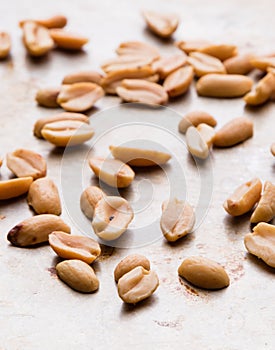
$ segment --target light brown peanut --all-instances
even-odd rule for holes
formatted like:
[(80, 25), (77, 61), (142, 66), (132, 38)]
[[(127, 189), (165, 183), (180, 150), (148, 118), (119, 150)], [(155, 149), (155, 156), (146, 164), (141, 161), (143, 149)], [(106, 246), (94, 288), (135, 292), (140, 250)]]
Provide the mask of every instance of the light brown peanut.
[(153, 60), (157, 59), (161, 56), (160, 55), (157, 49), (153, 46), (146, 43), (141, 42), (137, 41), (131, 41), (127, 42), (122, 42), (116, 50), (116, 53), (120, 56), (137, 56), (145, 58), (150, 58)]
[(246, 248), (248, 252), (256, 256), (264, 261), (268, 265), (275, 268), (275, 226), (262, 222), (253, 228), (253, 232), (245, 235), (244, 239), (244, 243)]
[(188, 54), (194, 51), (198, 51), (201, 48), (206, 47), (204, 46), (210, 45), (210, 42), (206, 40), (200, 39), (196, 39), (192, 40), (182, 41), (176, 42), (176, 46), (187, 54)]
[(250, 92), (244, 96), (244, 101), (249, 105), (255, 106), (263, 104), (271, 98), (275, 91), (275, 71), (270, 71), (258, 82), (255, 88), (255, 90)]
[(162, 214), (160, 224), (161, 229), (164, 236), (168, 241), (173, 242), (177, 240), (191, 232), (195, 223), (195, 215), (193, 209), (186, 201), (178, 200), (177, 198), (173, 198), (172, 200), (166, 201), (162, 204)]
[(86, 115), (79, 113), (64, 112), (62, 113), (56, 114), (52, 116), (43, 118), (37, 120), (34, 126), (34, 135), (39, 138), (43, 138), (41, 132), (45, 125), (51, 123), (61, 121), (67, 121), (71, 120), (74, 121), (78, 121), (89, 124), (89, 119)]
[(118, 282), (121, 277), (130, 271), (139, 266), (141, 266), (145, 269), (149, 271), (150, 269), (150, 263), (148, 259), (144, 256), (139, 254), (131, 254), (126, 257), (119, 262), (116, 267), (114, 271), (114, 277), (116, 282)]
[(57, 101), (60, 106), (67, 111), (72, 112), (80, 112), (85, 111), (93, 107), (97, 100), (104, 96), (104, 90), (98, 85), (93, 83), (85, 82), (77, 83), (62, 86), (59, 94), (57, 98)]
[(45, 124), (41, 132), (43, 138), (58, 147), (74, 146), (75, 145), (81, 144), (87, 141), (93, 137), (94, 131), (92, 127), (87, 123), (75, 120), (61, 120), (59, 121)]
[(9, 55), (11, 48), (11, 39), (9, 33), (1, 31), (0, 32), (0, 59), (5, 59)]
[(238, 187), (230, 197), (224, 202), (223, 207), (230, 215), (235, 216), (243, 215), (252, 209), (259, 200), (261, 196), (262, 186), (262, 182), (257, 178), (252, 179), (252, 180), (245, 183)]
[(58, 216), (50, 214), (41, 214), (29, 218), (21, 222), (12, 228), (8, 233), (7, 239), (14, 245), (20, 247), (25, 247), (39, 244), (48, 241), (48, 235), (54, 231), (62, 231), (70, 234), (70, 227)]
[(117, 94), (121, 97), (123, 101), (131, 102), (135, 102), (147, 104), (153, 104), (157, 105), (162, 104), (166, 104), (168, 101), (168, 95), (164, 89), (161, 85), (144, 80), (138, 79), (124, 79), (121, 84), (116, 90)]
[(60, 215), (62, 210), (61, 207), (61, 203), (57, 187), (54, 183), (50, 178), (44, 177), (45, 178), (38, 179), (32, 183), (29, 189), (27, 200), (28, 203), (33, 209), (37, 214), (49, 214)]
[(197, 128), (196, 128), (204, 142), (207, 144), (208, 148), (211, 148), (215, 134), (215, 132), (214, 128), (204, 123), (202, 123), (198, 125)]
[(187, 129), (191, 126), (197, 127), (198, 125), (203, 123), (208, 125), (214, 128), (217, 124), (217, 122), (213, 116), (203, 111), (193, 111), (188, 113), (181, 119), (181, 120), (178, 127), (180, 132), (184, 134), (186, 133)]
[(105, 196), (100, 199), (96, 205), (92, 222), (92, 226), (96, 235), (102, 239), (109, 241), (119, 238), (127, 229), (134, 216), (133, 211), (128, 201), (121, 197), (111, 196)]
[(253, 56), (253, 55), (248, 53), (246, 54), (239, 55), (226, 59), (223, 63), (228, 74), (241, 74), (245, 75), (251, 72), (254, 68), (250, 62)]
[(80, 236), (74, 236), (64, 232), (60, 231), (53, 231), (49, 236), (49, 243), (51, 247), (57, 255), (64, 259), (76, 259), (81, 260), (89, 264), (96, 260), (101, 253), (101, 249), (99, 244), (93, 239), (88, 237)]
[(153, 11), (143, 11), (143, 16), (146, 22), (149, 29), (155, 34), (161, 37), (162, 38), (167, 38), (171, 36), (176, 30), (178, 26), (179, 20), (178, 16), (174, 14), (166, 14), (160, 13)]
[(113, 59), (111, 59), (107, 61), (102, 65), (101, 66), (102, 70), (106, 73), (109, 73), (115, 71), (122, 71), (130, 69), (140, 69), (140, 67), (147, 66), (151, 64), (154, 60), (152, 57), (144, 57), (140, 56), (130, 55), (129, 56), (123, 55), (124, 56), (119, 56)]
[(266, 70), (270, 67), (274, 67), (275, 69), (275, 57), (273, 56), (264, 56), (262, 57), (253, 57), (250, 61), (251, 65), (254, 67), (263, 71), (268, 71)]
[(275, 186), (272, 182), (266, 181), (264, 185), (263, 192), (258, 204), (251, 217), (250, 220), (251, 223), (268, 222), (272, 220), (275, 216)]
[(48, 88), (42, 88), (38, 90), (35, 98), (38, 104), (44, 107), (53, 108), (58, 108), (59, 106), (59, 104), (57, 102), (57, 98), (60, 92), (60, 88), (58, 87), (50, 87)]
[(188, 89), (192, 82), (194, 74), (194, 71), (192, 66), (186, 66), (181, 68), (180, 68), (168, 75), (164, 81), (163, 86), (166, 92), (168, 93), (169, 97), (176, 97), (186, 93)]
[(203, 257), (198, 256), (194, 256), (186, 259), (182, 262), (178, 269), (178, 274), (192, 284), (200, 288), (208, 289), (212, 290), (224, 288), (229, 286), (230, 282), (229, 278), (225, 270), (221, 265), (214, 261)]
[(63, 49), (70, 50), (81, 50), (84, 45), (88, 43), (89, 39), (87, 37), (74, 33), (61, 29), (50, 29), (50, 35), (53, 40), (58, 47)]
[(166, 77), (179, 68), (183, 67), (186, 63), (187, 57), (186, 55), (182, 53), (183, 54), (176, 54), (172, 56), (164, 57), (160, 58), (160, 59), (155, 61), (152, 65), (152, 67), (160, 77), (162, 79), (166, 78)]
[(82, 192), (80, 200), (80, 206), (82, 211), (89, 219), (93, 219), (94, 211), (95, 207), (98, 202), (105, 194), (99, 187), (93, 186), (89, 186)]
[(149, 166), (162, 165), (168, 162), (171, 157), (172, 156), (168, 153), (156, 150), (147, 149), (130, 147), (122, 146), (108, 146), (114, 158), (119, 160), (132, 166), (138, 166), (136, 167), (142, 166), (140, 167)]
[(198, 48), (198, 51), (209, 55), (217, 58), (222, 61), (223, 61), (229, 58), (236, 56), (237, 52), (237, 48), (235, 45), (221, 44), (208, 44), (210, 45), (206, 45), (200, 48)]
[(252, 79), (243, 75), (231, 74), (207, 74), (199, 79), (196, 85), (196, 89), (199, 95), (204, 96), (210, 97), (227, 98), (239, 97), (244, 95), (252, 89), (253, 83)]
[(198, 77), (200, 77), (207, 74), (214, 73), (221, 74), (225, 74), (226, 72), (225, 68), (222, 62), (218, 59), (212, 56), (199, 52), (191, 52), (188, 57), (187, 60), (189, 64), (193, 66), (195, 73)]
[(58, 277), (69, 286), (73, 289), (80, 292), (85, 293), (91, 293), (96, 291), (99, 287), (99, 281), (94, 272), (93, 268), (86, 263), (80, 260), (66, 260), (61, 262), (56, 265), (56, 269)]
[(213, 144), (218, 147), (230, 147), (242, 142), (253, 136), (253, 124), (248, 118), (244, 117), (240, 117), (232, 120), (224, 125), (215, 135)]
[(33, 177), (22, 177), (20, 178), (12, 179), (4, 181), (0, 181), (0, 200), (5, 200), (13, 198), (20, 196), (24, 194), (28, 191), (30, 186), (33, 181)]
[[(36, 23), (49, 29), (56, 28), (63, 28), (67, 23), (67, 19), (65, 16), (61, 15), (54, 15), (56, 16), (48, 17), (50, 18), (31, 20), (31, 21)], [(22, 27), (26, 21), (30, 21), (28, 20), (24, 20), (19, 22), (20, 27)]]
[(98, 157), (94, 157), (89, 160), (89, 164), (91, 168), (94, 173), (100, 180), (104, 182), (110, 186), (120, 188), (128, 187), (134, 179), (135, 175), (134, 171), (127, 165), (122, 162), (118, 160), (112, 159), (106, 159)]
[(26, 21), (22, 26), (23, 32), (23, 41), (26, 48), (28, 52), (31, 56), (42, 56), (48, 53), (54, 46), (54, 42), (51, 37), (48, 29), (34, 22), (30, 21)]
[(35, 179), (46, 176), (47, 170), (47, 165), (45, 159), (39, 154), (31, 150), (25, 149), (18, 149), (13, 152), (6, 155), (6, 163), (8, 168), (18, 177), (27, 177), (31, 176), (34, 180)]
[(138, 266), (133, 269), (121, 277), (118, 282), (118, 293), (121, 299), (126, 303), (135, 304), (149, 297), (154, 293), (157, 288), (159, 284), (158, 276), (155, 272), (151, 270), (149, 271), (145, 269), (141, 266)]
[[(191, 126), (187, 129), (186, 136), (186, 140), (188, 151), (194, 156), (201, 159), (205, 159), (208, 157), (209, 153), (209, 147), (207, 143), (202, 136), (198, 129), (192, 126)], [(214, 139), (214, 134), (210, 141), (212, 142), (213, 137)], [(212, 127), (207, 126), (210, 128)]]
[(101, 74), (95, 71), (78, 71), (80, 72), (73, 73), (66, 75), (63, 79), (62, 84), (71, 84), (85, 82), (95, 83), (95, 84), (99, 85), (101, 84), (102, 76)]
[(275, 156), (275, 142), (273, 143), (272, 144), (270, 148), (270, 150), (273, 156)]

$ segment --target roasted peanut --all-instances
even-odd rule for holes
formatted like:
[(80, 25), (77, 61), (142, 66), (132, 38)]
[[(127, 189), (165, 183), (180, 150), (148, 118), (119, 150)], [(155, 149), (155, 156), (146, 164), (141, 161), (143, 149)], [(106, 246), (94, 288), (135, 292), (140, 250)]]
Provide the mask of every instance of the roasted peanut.
[(167, 76), (163, 84), (163, 87), (170, 97), (174, 97), (179, 96), (187, 92), (188, 89), (192, 82), (194, 74), (194, 71), (192, 66), (187, 66), (178, 69)]
[(225, 74), (226, 72), (225, 68), (222, 62), (218, 59), (212, 56), (199, 52), (191, 52), (188, 58), (187, 59), (188, 63), (192, 65), (197, 76), (200, 77), (207, 74), (214, 73)]
[(244, 96), (244, 101), (249, 105), (255, 106), (263, 104), (271, 98), (275, 91), (275, 71), (269, 71), (257, 84), (254, 91), (249, 92), (249, 93)]
[(169, 161), (171, 154), (167, 153), (161, 151), (148, 149), (128, 147), (124, 146), (108, 146), (114, 158), (118, 159), (124, 163), (128, 163), (129, 165), (138, 167), (149, 166), (162, 165)]
[(21, 222), (12, 228), (9, 232), (7, 238), (13, 245), (20, 247), (25, 247), (39, 244), (40, 243), (47, 242), (49, 234), (55, 231), (62, 231), (70, 234), (70, 228), (59, 216), (48, 214), (41, 214), (29, 218)]
[(212, 260), (202, 257), (194, 257), (196, 256), (185, 259), (178, 268), (178, 274), (189, 282), (196, 286), (200, 288), (209, 289), (219, 289), (224, 288), (229, 286), (230, 282), (229, 278), (224, 268), (219, 264)]
[(105, 194), (99, 187), (93, 186), (89, 186), (82, 192), (80, 200), (80, 205), (81, 209), (86, 216), (90, 219), (92, 219), (94, 214), (94, 210), (96, 205), (98, 202)]
[(235, 216), (243, 215), (252, 209), (259, 200), (261, 196), (262, 184), (258, 178), (255, 178), (245, 183), (238, 187), (234, 192), (224, 203), (223, 207), (230, 215)]
[[(56, 15), (49, 18), (37, 20), (31, 20), (32, 22), (36, 22), (36, 23), (49, 29), (56, 28), (61, 28), (65, 27), (67, 23), (67, 19), (65, 16), (61, 15)], [(19, 24), (21, 28), (22, 27), (26, 21), (30, 21), (28, 20), (23, 20), (22, 22), (21, 20)]]
[(163, 57), (158, 60), (155, 61), (152, 65), (152, 67), (160, 77), (162, 79), (166, 78), (168, 75), (175, 71), (179, 68), (183, 67), (185, 65), (187, 57), (185, 54), (174, 54), (176, 55), (165, 57)]
[(80, 292), (87, 293), (95, 292), (99, 287), (99, 281), (94, 272), (93, 268), (86, 263), (80, 260), (66, 260), (57, 264), (56, 267), (57, 274), (60, 279), (73, 289)]
[(144, 256), (139, 254), (133, 254), (129, 255), (119, 262), (114, 271), (114, 277), (116, 282), (118, 282), (121, 277), (130, 271), (139, 266), (141, 266), (145, 269), (149, 271), (150, 269), (150, 263), (148, 259)]
[(213, 142), (215, 146), (220, 147), (230, 147), (242, 142), (253, 136), (253, 124), (248, 118), (244, 117), (240, 117), (232, 120), (224, 125), (215, 135)]
[(158, 276), (155, 272), (151, 270), (149, 271), (145, 269), (141, 266), (138, 266), (125, 274), (119, 279), (118, 284), (118, 293), (121, 299), (126, 303), (135, 304), (147, 298), (153, 294), (157, 288), (159, 284)]
[(133, 211), (128, 201), (120, 197), (112, 196), (104, 196), (96, 205), (94, 212), (94, 218), (93, 216), (92, 226), (96, 235), (102, 239), (107, 240), (112, 240), (116, 239), (122, 235), (127, 229), (134, 216)]
[(198, 52), (201, 52), (209, 55), (215, 57), (220, 60), (223, 61), (229, 58), (236, 56), (237, 52), (237, 48), (235, 45), (221, 44), (208, 44), (210, 45), (206, 45), (200, 48), (198, 48)]
[(196, 88), (199, 95), (204, 96), (211, 97), (228, 98), (239, 97), (244, 95), (252, 89), (253, 83), (252, 79), (243, 75), (232, 74), (228, 75), (224, 74), (207, 74), (199, 79), (196, 85)]
[(254, 67), (263, 71), (265, 71), (270, 67), (274, 67), (275, 69), (275, 57), (273, 56), (265, 56), (261, 57), (253, 57), (250, 61), (251, 65)]
[(254, 67), (252, 66), (251, 62), (250, 62), (253, 56), (252, 54), (242, 54), (244, 55), (239, 55), (226, 59), (223, 63), (228, 74), (241, 74), (245, 75), (252, 71)]
[(134, 179), (135, 174), (129, 166), (118, 160), (110, 159), (106, 159), (98, 157), (94, 157), (89, 160), (89, 164), (91, 168), (94, 173), (100, 180), (104, 182), (110, 186), (119, 188), (128, 187)]
[(193, 209), (186, 201), (178, 200), (177, 198), (173, 198), (172, 200), (166, 201), (162, 204), (162, 214), (160, 224), (161, 229), (164, 236), (168, 241), (173, 242), (186, 235), (191, 232), (195, 223), (195, 215)]
[(9, 33), (5, 32), (0, 32), (0, 59), (5, 59), (9, 55), (11, 48), (11, 39)]
[(272, 144), (270, 148), (270, 150), (273, 156), (275, 156), (275, 142), (273, 143)]
[(5, 200), (17, 197), (21, 195), (26, 193), (29, 189), (30, 186), (33, 181), (33, 177), (22, 177), (20, 178), (7, 180), (5, 181), (0, 181), (0, 200)]
[(69, 74), (65, 76), (62, 82), (62, 84), (71, 84), (85, 82), (95, 83), (95, 84), (99, 85), (101, 84), (102, 76), (101, 74), (95, 71), (80, 71), (78, 72)]
[(65, 30), (61, 29), (50, 29), (50, 35), (53, 40), (58, 47), (63, 49), (72, 50), (81, 50), (82, 48), (89, 40), (88, 38), (75, 33), (69, 32)]
[(275, 268), (275, 226), (262, 222), (253, 228), (253, 233), (249, 233), (245, 235), (244, 242), (245, 246), (249, 253), (253, 254), (264, 261), (268, 265)]
[(203, 123), (208, 125), (212, 127), (214, 127), (218, 124), (214, 117), (207, 113), (203, 111), (193, 111), (188, 113), (181, 119), (181, 120), (179, 124), (179, 132), (185, 134), (188, 128), (191, 126), (197, 127), (198, 125)]
[(150, 58), (153, 60), (157, 59), (161, 56), (160, 55), (157, 49), (153, 46), (146, 43), (141, 42), (137, 41), (131, 41), (127, 42), (122, 42), (116, 50), (116, 53), (120, 56), (137, 56), (145, 58)]
[(64, 259), (76, 259), (81, 260), (89, 264), (96, 260), (101, 253), (100, 245), (96, 241), (91, 238), (82, 236), (74, 236), (64, 232), (60, 231), (53, 231), (49, 236), (49, 243), (51, 247), (57, 255)]
[[(209, 148), (207, 143), (206, 143), (198, 129), (192, 126), (191, 126), (187, 129), (186, 136), (186, 140), (188, 151), (194, 156), (201, 159), (205, 159), (208, 157), (209, 153)], [(214, 135), (212, 138), (213, 139)]]
[(106, 73), (109, 73), (115, 71), (124, 71), (130, 69), (140, 69), (140, 67), (146, 66), (150, 65), (153, 61), (154, 59), (151, 57), (144, 57), (144, 58), (140, 56), (130, 55), (129, 56), (123, 55), (107, 61), (102, 65), (101, 66), (102, 70)]
[(173, 14), (164, 14), (158, 13), (154, 11), (143, 11), (143, 15), (149, 29), (154, 33), (159, 36), (163, 38), (167, 38), (171, 36), (176, 30), (178, 26), (179, 20), (177, 15)]
[(34, 180), (35, 179), (46, 176), (47, 170), (47, 165), (45, 159), (39, 154), (33, 151), (26, 149), (18, 149), (13, 152), (8, 154), (7, 153), (6, 161), (8, 168), (18, 177), (27, 177), (31, 176)]
[(59, 105), (57, 102), (57, 98), (60, 92), (60, 88), (59, 87), (57, 88), (43, 88), (38, 90), (36, 96), (36, 100), (38, 104), (44, 107), (52, 108), (56, 108), (60, 106)]
[(198, 125), (197, 128), (196, 128), (204, 142), (207, 144), (208, 148), (209, 148), (212, 146), (214, 137), (215, 136), (215, 132), (214, 128), (206, 124), (202, 123)]
[(61, 203), (57, 187), (51, 179), (46, 177), (44, 178), (38, 179), (32, 183), (29, 189), (27, 200), (28, 203), (33, 209), (37, 214), (49, 214), (60, 215), (62, 210), (61, 207)]
[(251, 217), (250, 220), (251, 223), (268, 222), (272, 220), (275, 216), (275, 185), (268, 181), (266, 181), (264, 185), (263, 192), (258, 204)]
[(42, 56), (48, 53), (54, 46), (54, 42), (51, 37), (48, 29), (34, 22), (30, 21), (26, 21), (22, 26), (23, 32), (23, 40), (24, 44), (30, 55), (35, 56)]
[(199, 49), (204, 47), (211, 44), (210, 43), (210, 42), (206, 40), (196, 39), (194, 40), (182, 41), (176, 42), (176, 46), (187, 54), (188, 54), (194, 51), (198, 51)]

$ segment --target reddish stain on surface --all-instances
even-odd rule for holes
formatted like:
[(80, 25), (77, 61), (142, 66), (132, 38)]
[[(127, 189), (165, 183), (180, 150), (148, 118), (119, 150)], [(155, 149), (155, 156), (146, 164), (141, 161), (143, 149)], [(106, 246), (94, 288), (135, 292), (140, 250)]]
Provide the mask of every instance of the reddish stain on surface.
[(57, 274), (56, 269), (55, 267), (49, 267), (51, 268), (47, 268), (47, 271), (50, 273), (51, 277), (57, 278)]

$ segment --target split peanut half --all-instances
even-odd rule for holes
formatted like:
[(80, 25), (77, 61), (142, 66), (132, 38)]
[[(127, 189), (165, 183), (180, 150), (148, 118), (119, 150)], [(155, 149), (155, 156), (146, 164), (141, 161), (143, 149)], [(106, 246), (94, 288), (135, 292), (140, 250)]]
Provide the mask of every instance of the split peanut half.
[(176, 97), (186, 93), (188, 89), (192, 82), (194, 74), (194, 71), (192, 66), (186, 66), (181, 68), (180, 68), (168, 75), (164, 81), (163, 86), (166, 92), (168, 93), (169, 97)]
[(149, 271), (150, 269), (150, 262), (145, 256), (138, 254), (131, 254), (126, 257), (119, 262), (116, 267), (114, 271), (114, 277), (116, 282), (118, 282), (121, 277), (130, 271), (139, 266), (140, 266)]
[(35, 56), (42, 56), (46, 54), (51, 50), (52, 50), (54, 46), (54, 42), (51, 37), (48, 29), (40, 25), (35, 22), (30, 21), (26, 21), (22, 26), (23, 34), (23, 41), (26, 48), (30, 55)]
[(267, 71), (268, 68), (271, 67), (275, 68), (275, 57), (273, 56), (267, 56), (265, 57), (253, 57), (250, 62), (252, 66), (263, 71)]
[(33, 177), (22, 177), (20, 178), (12, 179), (4, 181), (0, 181), (0, 200), (5, 200), (18, 197), (28, 192), (30, 186), (33, 181)]
[(226, 59), (223, 63), (228, 74), (240, 74), (245, 75), (251, 72), (254, 68), (251, 63), (251, 60), (253, 56), (253, 55), (248, 53), (246, 54), (239, 55)]
[(186, 136), (186, 140), (188, 151), (194, 156), (201, 159), (205, 159), (207, 158), (209, 154), (209, 150), (212, 145), (215, 134), (215, 132), (213, 128), (206, 124), (199, 124), (197, 128), (191, 126), (187, 129)]
[(171, 36), (176, 30), (178, 26), (179, 20), (178, 16), (174, 14), (164, 14), (153, 11), (143, 11), (143, 16), (150, 30), (157, 35), (163, 38), (167, 38)]
[(81, 50), (84, 45), (88, 43), (89, 39), (87, 37), (74, 33), (61, 29), (50, 29), (50, 35), (53, 40), (58, 47), (63, 49), (70, 50)]
[(151, 57), (144, 57), (140, 56), (130, 55), (129, 56), (123, 55), (124, 56), (119, 56), (113, 59), (111, 59), (107, 61), (102, 65), (101, 66), (102, 70), (106, 73), (109, 73), (115, 71), (124, 71), (130, 69), (140, 69), (141, 67), (150, 65), (153, 61), (154, 59)]
[(218, 59), (212, 56), (199, 52), (191, 52), (188, 57), (187, 60), (189, 64), (193, 66), (195, 73), (198, 77), (200, 77), (207, 74), (214, 73), (221, 74), (225, 74), (226, 72), (225, 68), (222, 62)]
[(102, 75), (96, 71), (80, 71), (78, 72), (69, 74), (64, 77), (62, 83), (63, 85), (67, 84), (71, 84), (85, 82), (94, 83), (98, 85), (101, 85)]
[(251, 217), (250, 220), (251, 223), (268, 222), (272, 220), (275, 216), (275, 186), (272, 182), (266, 181), (264, 185), (263, 192), (258, 204)]
[(35, 98), (38, 104), (44, 107), (53, 108), (58, 108), (59, 106), (59, 104), (57, 102), (57, 98), (60, 92), (60, 88), (58, 87), (49, 87), (47, 88), (42, 88), (38, 90)]
[(160, 76), (160, 80), (165, 78), (173, 72), (182, 67), (186, 64), (187, 56), (183, 54), (174, 54), (176, 55), (165, 57), (163, 57), (158, 60), (155, 61), (152, 65), (152, 67), (155, 71)]
[(262, 104), (269, 100), (271, 98), (275, 91), (275, 71), (271, 70), (258, 82), (254, 90), (250, 92), (244, 96), (244, 101), (245, 101), (247, 105), (257, 106)]
[(198, 125), (203, 123), (208, 125), (212, 127), (216, 127), (217, 123), (216, 119), (211, 115), (210, 114), (203, 111), (194, 111), (187, 113), (181, 120), (178, 127), (180, 132), (184, 134), (186, 133), (187, 129), (191, 126), (197, 127)]
[(198, 51), (199, 49), (211, 44), (209, 41), (201, 39), (196, 39), (192, 40), (182, 41), (176, 42), (176, 46), (181, 50), (187, 54), (190, 54), (191, 52)]
[[(56, 28), (61, 28), (65, 27), (67, 23), (67, 19), (65, 16), (61, 15), (56, 15), (48, 18), (32, 20), (31, 21), (36, 23), (49, 29)], [(25, 20), (24, 20), (19, 22), (19, 26), (22, 27), (26, 21), (27, 22), (31, 20)]]
[(131, 41), (127, 42), (122, 42), (116, 50), (116, 53), (120, 56), (136, 56), (144, 58), (149, 58), (153, 60), (159, 59), (160, 55), (157, 49), (153, 46), (149, 44), (137, 41)]
[(0, 59), (5, 59), (9, 55), (11, 48), (11, 39), (9, 33), (1, 31), (0, 34)]
[(232, 57), (236, 56), (237, 52), (237, 48), (235, 45), (223, 44), (210, 44), (197, 49), (197, 51), (214, 57), (222, 61), (223, 61)]
[(95, 186), (89, 186), (82, 192), (80, 200), (80, 206), (82, 211), (85, 215), (87, 218), (92, 219), (94, 214), (94, 210), (96, 205), (98, 202), (105, 194), (99, 187)]

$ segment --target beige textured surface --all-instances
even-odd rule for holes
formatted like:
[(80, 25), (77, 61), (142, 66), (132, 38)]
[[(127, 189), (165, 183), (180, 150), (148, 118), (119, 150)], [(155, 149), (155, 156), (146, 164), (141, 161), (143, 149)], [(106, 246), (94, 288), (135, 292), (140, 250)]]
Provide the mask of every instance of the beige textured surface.
[[(106, 248), (103, 257), (94, 266), (100, 282), (100, 290), (94, 295), (81, 295), (71, 290), (55, 277), (52, 268), (58, 261), (48, 246), (33, 249), (14, 248), (7, 243), (6, 234), (11, 227), (32, 214), (24, 198), (0, 204), (0, 215), (5, 217), (0, 222), (0, 348), (5, 350), (68, 349), (159, 349), (220, 350), (275, 349), (274, 271), (246, 253), (242, 239), (250, 229), (248, 216), (232, 219), (223, 210), (222, 203), (237, 186), (255, 176), (274, 182), (275, 164), (269, 149), (274, 139), (274, 104), (270, 103), (259, 109), (244, 109), (243, 100), (221, 100), (198, 98), (193, 85), (189, 94), (172, 102), (170, 106), (182, 115), (192, 109), (202, 109), (214, 115), (218, 122), (218, 128), (233, 117), (247, 115), (255, 123), (255, 136), (244, 144), (228, 150), (215, 150), (212, 157), (214, 191), (207, 215), (194, 233), (172, 246), (162, 239), (158, 222), (154, 223), (149, 232), (159, 237), (154, 243), (126, 250)], [(224, 2), (216, 0), (203, 1), (185, 0), (96, 1), (80, 0), (74, 2), (62, 0), (56, 1), (12, 0), (0, 2), (1, 27), (12, 34), (12, 55), (10, 60), (0, 63), (0, 156), (19, 147), (32, 148), (47, 158), (49, 174), (60, 186), (60, 164), (62, 153), (47, 143), (33, 137), (32, 130), (35, 120), (40, 117), (50, 115), (53, 111), (37, 107), (34, 99), (38, 86), (57, 85), (65, 75), (76, 70), (97, 69), (103, 61), (114, 56), (114, 49), (123, 40), (144, 40), (158, 46), (163, 54), (176, 53), (177, 49), (169, 42), (160, 41), (146, 30), (139, 10), (146, 8), (175, 12), (181, 16), (182, 22), (174, 36), (176, 40), (194, 38), (224, 41), (238, 45), (245, 51), (273, 52), (275, 39), (274, 24), (274, 1), (234, 0)], [(42, 17), (62, 12), (69, 17), (68, 27), (91, 38), (85, 52), (77, 54), (54, 51), (47, 57), (36, 61), (27, 56), (20, 40), (21, 33), (16, 22), (27, 17)], [(159, 274), (160, 286), (152, 298), (136, 307), (126, 306), (119, 299), (113, 277), (113, 270), (119, 260), (129, 253), (138, 253), (149, 258), (153, 269)], [(189, 255), (202, 255), (220, 262), (230, 275), (231, 285), (226, 289), (215, 293), (192, 288), (178, 279), (177, 269), (181, 261)], [(145, 183), (141, 179), (152, 179), (157, 190), (151, 208), (151, 217), (161, 212), (160, 203), (164, 200), (168, 185), (160, 170), (139, 172), (132, 194), (128, 191), (123, 194), (129, 199), (141, 203), (147, 199), (139, 191)], [(193, 204), (196, 198), (197, 180), (192, 174), (195, 169), (192, 159), (175, 144), (173, 151), (180, 155), (187, 171), (187, 180)], [(102, 141), (92, 154), (107, 155), (107, 146), (118, 140), (111, 137)], [(119, 104), (119, 98), (105, 97), (96, 104), (99, 109)], [(78, 152), (72, 154), (71, 168), (77, 167)], [(141, 212), (137, 217), (145, 223), (150, 214)], [(6, 179), (9, 173), (2, 165), (0, 179)], [(87, 171), (83, 188), (90, 183), (91, 173)], [(73, 227), (69, 214), (64, 210), (63, 218)], [(170, 127), (176, 130), (178, 120), (171, 118)], [(94, 108), (90, 123), (97, 121)], [(135, 236), (135, 227), (127, 235)], [(73, 199), (77, 203), (81, 190)], [(154, 110), (149, 113), (162, 113)], [(143, 233), (147, 234), (146, 226)]]

